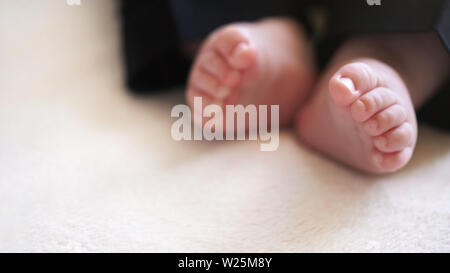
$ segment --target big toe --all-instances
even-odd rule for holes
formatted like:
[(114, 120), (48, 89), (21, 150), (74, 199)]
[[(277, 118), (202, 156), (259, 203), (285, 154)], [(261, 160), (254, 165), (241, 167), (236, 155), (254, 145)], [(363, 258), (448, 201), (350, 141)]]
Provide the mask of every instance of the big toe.
[(329, 85), (329, 92), (334, 102), (335, 103), (340, 106), (348, 106), (357, 100), (362, 95), (378, 86), (378, 75), (369, 65), (359, 62), (351, 63), (344, 66), (336, 72), (330, 80)]
[(236, 69), (244, 69), (248, 68), (253, 65), (257, 58), (257, 51), (251, 41), (250, 35), (246, 28), (241, 26), (234, 25), (228, 26), (218, 30), (211, 39), (211, 43), (224, 58), (228, 60), (229, 64)]

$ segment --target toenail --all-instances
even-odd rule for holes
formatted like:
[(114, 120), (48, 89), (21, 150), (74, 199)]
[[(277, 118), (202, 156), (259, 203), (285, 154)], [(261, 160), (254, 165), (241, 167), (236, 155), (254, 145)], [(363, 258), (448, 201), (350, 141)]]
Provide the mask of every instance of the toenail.
[(220, 86), (216, 95), (217, 98), (219, 99), (223, 99), (229, 95), (230, 93), (230, 88), (229, 88), (225, 86), (221, 86), (221, 88)]
[(345, 85), (353, 94), (356, 91), (354, 83), (352, 79), (345, 77), (341, 77), (340, 75), (339, 80), (343, 85)]

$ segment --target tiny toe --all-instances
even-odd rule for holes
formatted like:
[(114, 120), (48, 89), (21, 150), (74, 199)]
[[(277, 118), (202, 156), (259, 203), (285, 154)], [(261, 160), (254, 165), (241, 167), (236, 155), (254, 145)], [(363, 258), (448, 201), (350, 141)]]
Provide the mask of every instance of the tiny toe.
[(413, 128), (409, 123), (405, 122), (400, 126), (391, 130), (384, 134), (380, 136), (374, 138), (374, 144), (377, 149), (383, 152), (389, 153), (394, 152), (400, 151), (405, 148), (413, 144)]
[(257, 56), (257, 51), (253, 48), (247, 43), (239, 43), (233, 51), (231, 56), (229, 60), (230, 64), (236, 69), (246, 69), (250, 67), (255, 63)]
[[(202, 106), (204, 107), (213, 103), (217, 101), (213, 97), (208, 94), (206, 94), (203, 90), (193, 87), (191, 87), (187, 90), (186, 95), (186, 99), (189, 104), (191, 107), (194, 106), (194, 99), (197, 98), (201, 97), (202, 99)], [(202, 111), (202, 109), (197, 109), (197, 108), (194, 110), (198, 111)]]
[(245, 29), (233, 26), (229, 27), (226, 27), (216, 33), (214, 43), (217, 47), (218, 51), (226, 58), (231, 57), (238, 45), (242, 43), (248, 43), (249, 41), (248, 36)]
[[(221, 102), (204, 93), (203, 90), (198, 89), (194, 87), (192, 87), (187, 90), (186, 95), (186, 99), (193, 112), (192, 113), (191, 117), (193, 121), (195, 126), (198, 126), (203, 129), (203, 125), (211, 118), (203, 117), (203, 113), (205, 108), (210, 105), (218, 105), (219, 107), (223, 107)], [(198, 104), (199, 98), (201, 98), (201, 107), (198, 105), (196, 105), (196, 100)], [(203, 118), (195, 118), (195, 116), (201, 117)]]
[(382, 111), (375, 115), (364, 123), (364, 128), (367, 134), (371, 136), (378, 136), (384, 133), (393, 128), (401, 125), (407, 119), (407, 115), (406, 111), (404, 107), (397, 104), (395, 104)]
[(199, 57), (200, 58), (199, 62), (202, 68), (206, 70), (208, 72), (217, 77), (221, 80), (225, 80), (225, 77), (229, 69), (228, 66), (227, 62), (218, 53), (214, 51), (210, 51), (206, 53)]
[(386, 88), (380, 87), (366, 93), (358, 99), (352, 104), (351, 109), (352, 115), (355, 120), (360, 122), (368, 120), (370, 118), (379, 111), (383, 110), (397, 102), (397, 97), (395, 93), (390, 90)]
[(190, 80), (190, 84), (203, 91), (212, 95), (215, 95), (219, 86), (219, 82), (215, 77), (201, 69), (196, 69), (192, 76)]
[(372, 158), (373, 162), (378, 169), (377, 172), (381, 173), (392, 172), (396, 171), (403, 167), (407, 164), (411, 157), (413, 152), (413, 147), (408, 147), (398, 152), (390, 153), (385, 153), (375, 150), (374, 150), (372, 154)]

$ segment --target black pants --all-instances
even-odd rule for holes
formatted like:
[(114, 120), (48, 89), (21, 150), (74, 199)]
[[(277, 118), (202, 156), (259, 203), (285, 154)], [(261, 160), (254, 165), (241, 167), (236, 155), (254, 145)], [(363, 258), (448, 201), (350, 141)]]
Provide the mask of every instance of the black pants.
[(306, 19), (302, 18), (305, 10), (303, 2), (296, 0), (188, 0), (122, 0), (122, 23), (125, 59), (127, 74), (127, 85), (136, 92), (145, 93), (178, 84), (184, 83), (189, 66), (188, 61), (180, 54), (178, 47), (183, 42), (203, 39), (212, 31), (218, 27), (235, 21), (251, 21), (270, 16), (288, 16), (296, 18), (306, 23)]
[[(307, 0), (301, 1), (295, 0), (178, 0), (123, 0), (121, 10), (127, 85), (136, 93), (145, 94), (184, 83), (191, 63), (179, 52), (179, 45), (183, 42), (202, 39), (219, 26), (238, 21), (251, 21), (270, 16), (289, 16), (297, 19), (312, 32), (312, 28), (308, 18), (308, 10), (314, 6), (320, 6), (328, 12), (328, 31), (319, 48), (319, 58), (322, 63), (326, 62), (340, 43), (346, 38), (360, 33), (381, 32), (415, 32), (436, 31), (450, 53), (450, 0), (381, 0), (381, 6), (369, 5), (363, 0)], [(440, 127), (450, 129), (450, 84), (443, 87), (441, 92), (426, 103), (418, 117)]]

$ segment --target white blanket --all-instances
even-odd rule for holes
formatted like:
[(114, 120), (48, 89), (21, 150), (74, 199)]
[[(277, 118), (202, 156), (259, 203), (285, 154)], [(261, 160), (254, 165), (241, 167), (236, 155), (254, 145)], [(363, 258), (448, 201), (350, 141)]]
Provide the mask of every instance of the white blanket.
[(124, 86), (117, 4), (112, 1), (81, 0), (81, 6), (70, 6), (63, 0), (7, 0), (0, 2), (0, 251), (88, 252), (107, 251), (269, 252), (400, 251), (450, 252), (450, 136), (421, 125), (419, 143), (411, 163), (402, 172), (386, 176), (367, 176), (350, 170), (311, 151), (296, 140), (295, 135), (288, 131), (282, 132), (279, 150), (275, 152), (260, 152), (258, 144), (251, 142), (210, 143), (206, 142), (175, 142), (170, 135), (170, 109), (183, 101), (182, 91), (175, 90), (146, 98), (137, 98), (130, 95)]

